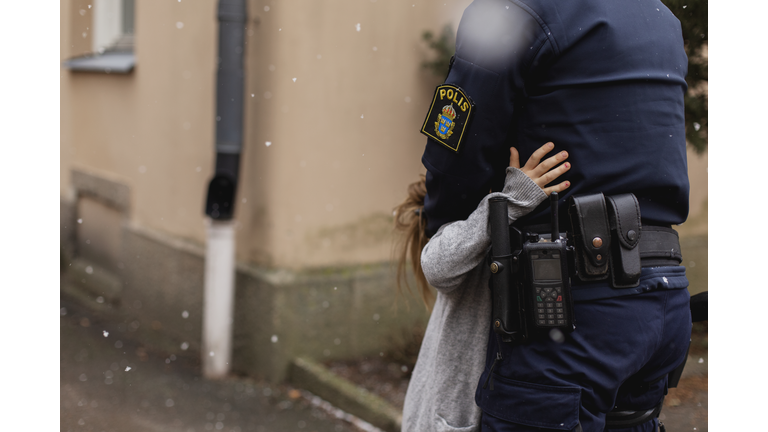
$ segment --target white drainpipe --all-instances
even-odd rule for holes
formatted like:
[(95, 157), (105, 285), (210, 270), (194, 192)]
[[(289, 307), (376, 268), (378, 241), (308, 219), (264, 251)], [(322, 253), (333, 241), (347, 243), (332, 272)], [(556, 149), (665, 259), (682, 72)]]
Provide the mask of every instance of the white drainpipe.
[(204, 377), (210, 379), (226, 378), (231, 366), (233, 314), (235, 287), (235, 240), (233, 219), (240, 160), (242, 149), (243, 121), (245, 29), (247, 21), (246, 0), (219, 0), (217, 11), (219, 30), (218, 68), (216, 86), (216, 153), (215, 174), (208, 185), (205, 212), (209, 217), (205, 263), (203, 306), (202, 360)]
[(231, 333), (234, 308), (235, 249), (234, 220), (219, 221), (209, 219), (210, 223), (207, 230), (207, 244), (205, 262), (204, 297), (203, 302), (203, 330), (202, 349), (203, 373), (205, 378), (214, 379), (224, 378), (229, 373), (231, 358)]

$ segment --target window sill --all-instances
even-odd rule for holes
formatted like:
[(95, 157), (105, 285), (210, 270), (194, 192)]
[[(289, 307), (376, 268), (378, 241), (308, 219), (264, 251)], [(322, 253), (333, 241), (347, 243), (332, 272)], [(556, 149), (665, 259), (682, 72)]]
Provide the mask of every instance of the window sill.
[(70, 59), (62, 63), (64, 67), (76, 72), (85, 72), (128, 74), (132, 72), (135, 66), (135, 57), (133, 52), (129, 51), (113, 51), (95, 55), (91, 55)]

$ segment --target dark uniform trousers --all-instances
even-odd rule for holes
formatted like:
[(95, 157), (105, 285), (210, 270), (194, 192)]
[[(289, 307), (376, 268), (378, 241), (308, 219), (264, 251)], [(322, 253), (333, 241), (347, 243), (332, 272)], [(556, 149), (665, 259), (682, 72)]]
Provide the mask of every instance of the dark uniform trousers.
[[(691, 330), (689, 295), (683, 267), (657, 267), (642, 270), (640, 293), (608, 298), (579, 301), (573, 303), (577, 329), (560, 342), (548, 339), (526, 344), (500, 343), (502, 360), (496, 365), (490, 381), (487, 376), (500, 345), (495, 333), (491, 332), (486, 367), (477, 389), (476, 401), (483, 411), (481, 431), (604, 431), (606, 413), (616, 408), (623, 410), (648, 410), (658, 405), (665, 394), (666, 375), (682, 362), (687, 353)], [(639, 426), (609, 430), (616, 431), (649, 432), (657, 430), (657, 423), (656, 419)], [(593, 286), (574, 290), (576, 294), (599, 288)]]

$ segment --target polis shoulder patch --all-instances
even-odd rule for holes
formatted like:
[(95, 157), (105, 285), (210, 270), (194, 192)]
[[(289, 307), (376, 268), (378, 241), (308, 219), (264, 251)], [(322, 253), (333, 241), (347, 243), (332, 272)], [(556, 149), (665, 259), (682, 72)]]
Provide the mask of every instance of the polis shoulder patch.
[(469, 97), (460, 87), (450, 84), (437, 86), (431, 106), (421, 129), (421, 133), (433, 139), (457, 153), (474, 111), (475, 105)]

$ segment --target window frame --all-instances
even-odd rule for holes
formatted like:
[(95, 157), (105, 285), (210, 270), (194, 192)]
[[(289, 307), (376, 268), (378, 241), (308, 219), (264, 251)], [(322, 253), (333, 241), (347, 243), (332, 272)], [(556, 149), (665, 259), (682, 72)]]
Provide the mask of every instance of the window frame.
[(118, 17), (101, 14), (97, 12), (99, 8), (106, 8), (108, 3), (116, 0), (93, 0), (92, 34), (96, 33), (96, 29), (100, 26), (114, 25), (115, 21), (119, 24), (119, 29), (110, 28), (112, 36), (107, 38), (112, 40), (105, 45), (102, 40), (94, 39), (92, 44), (93, 52), (82, 56), (78, 56), (67, 60), (63, 63), (64, 67), (75, 72), (84, 72), (128, 74), (134, 70), (136, 62), (134, 52), (135, 12), (135, 0), (118, 0), (121, 4), (112, 10), (118, 13)]

